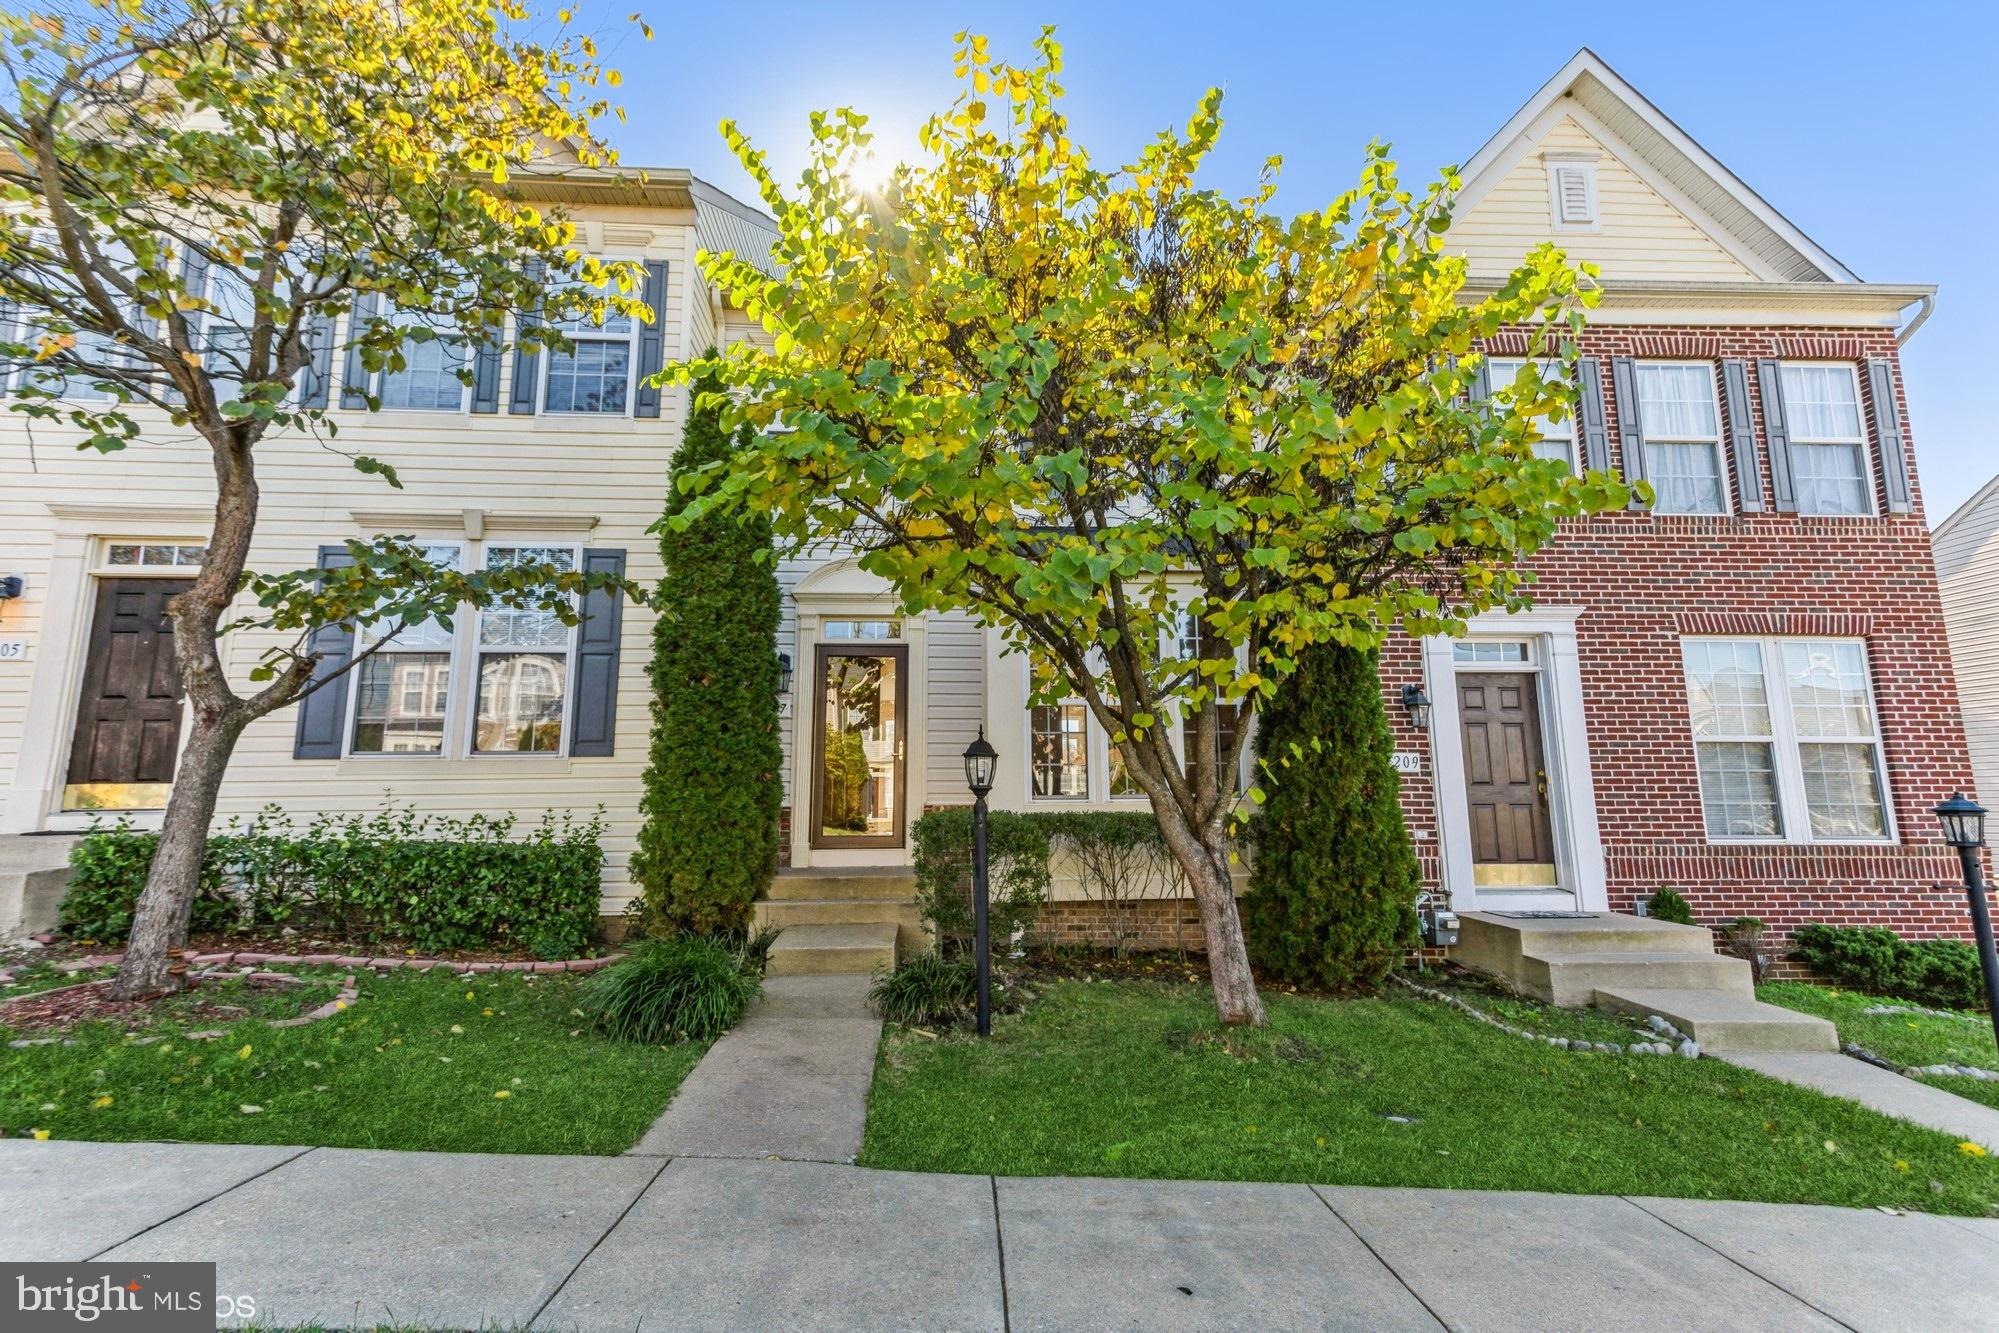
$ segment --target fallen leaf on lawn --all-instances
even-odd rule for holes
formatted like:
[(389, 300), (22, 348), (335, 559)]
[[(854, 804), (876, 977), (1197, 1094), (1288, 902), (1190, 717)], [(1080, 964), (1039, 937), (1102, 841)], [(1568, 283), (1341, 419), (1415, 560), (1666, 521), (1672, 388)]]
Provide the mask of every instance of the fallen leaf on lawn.
[(108, 1095), (102, 1095), (95, 1099), (92, 1104), (93, 1109), (100, 1109), (108, 1107), (114, 1104), (114, 1096)]
[(41, 1104), (40, 1110), (44, 1112), (52, 1112), (60, 1109), (57, 1103), (50, 1102)]
[(1836, 1153), (1839, 1149), (1833, 1140), (1828, 1139), (1823, 1142), (1823, 1146), (1826, 1151), (1832, 1153)]
[(239, 1106), (239, 1110), (242, 1114), (247, 1115), (261, 1114), (264, 1108), (259, 1105), (249, 1104), (243, 1104)]
[(47, 1141), (50, 1137), (50, 1130), (36, 1128), (31, 1131), (33, 1138), (38, 1141)]
[(451, 1057), (445, 1056), (439, 1056), (438, 1058), (441, 1062), (448, 1063), (452, 1062)]
[(1958, 1151), (1964, 1155), (1977, 1158), (1984, 1158), (1988, 1156), (1988, 1150), (1981, 1144), (1969, 1141), (1963, 1141), (1958, 1144)]
[(511, 1092), (505, 1089), (495, 1091), (493, 1095), (497, 1099), (507, 1099), (512, 1095)]
[(252, 1054), (253, 1046), (246, 1043), (236, 1053), (237, 1060), (248, 1060)]
[(490, 1007), (482, 1009), (482, 1016), (485, 1016), (489, 1017), (494, 1015), (494, 1010)]
[(475, 993), (472, 989), (465, 992), (464, 998), (468, 1001), (475, 999)]
[(452, 1024), (449, 1030), (452, 1035), (463, 1035), (464, 1029), (462, 1025)]
[(1911, 1168), (1908, 1162), (1904, 1160), (1896, 1160), (1893, 1164), (1893, 1168), (1899, 1172), (1909, 1172)]

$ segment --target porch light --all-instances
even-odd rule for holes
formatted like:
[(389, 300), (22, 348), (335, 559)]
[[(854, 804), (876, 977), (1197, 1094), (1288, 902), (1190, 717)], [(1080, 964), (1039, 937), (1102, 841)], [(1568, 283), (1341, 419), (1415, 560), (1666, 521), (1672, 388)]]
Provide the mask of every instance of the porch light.
[(1431, 701), (1420, 685), (1406, 683), (1401, 690), (1401, 702), (1407, 711), (1410, 723), (1415, 729), (1425, 731), (1429, 728), (1432, 706)]
[(1952, 847), (1962, 849), (1976, 848), (1984, 845), (1984, 819), (1986, 810), (1960, 792), (1956, 793), (1933, 809), (1941, 824), (1945, 842)]
[(1995, 944), (1979, 850), (1984, 844), (1984, 809), (1959, 791), (1933, 809), (1942, 827), (1944, 841), (1958, 851), (1962, 876), (1979, 956), (1989, 1014), (1994, 1027), (1995, 1041), (1999, 1043), (1999, 952)]
[(968, 785), (975, 797), (981, 800), (992, 790), (998, 753), (985, 738), (981, 727), (976, 738), (963, 753), (964, 768)]
[(778, 694), (781, 698), (790, 695), (793, 676), (793, 663), (790, 654), (781, 652), (777, 654), (778, 672)]

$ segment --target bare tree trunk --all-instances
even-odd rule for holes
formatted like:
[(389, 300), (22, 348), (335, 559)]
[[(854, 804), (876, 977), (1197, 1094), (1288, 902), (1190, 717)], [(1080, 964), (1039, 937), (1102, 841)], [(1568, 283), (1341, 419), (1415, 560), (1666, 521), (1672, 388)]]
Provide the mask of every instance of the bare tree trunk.
[(184, 978), (173, 970), (174, 953), (186, 944), (193, 902), (199, 891), (209, 827), (228, 760), (247, 720), (234, 708), (215, 717), (198, 714), (176, 774), (145, 888), (138, 901), (124, 961), (111, 990), (115, 998), (131, 999), (179, 989)]
[(1225, 1025), (1264, 1026), (1266, 1019), (1248, 958), (1228, 860), (1229, 848), (1226, 832), (1218, 827), (1205, 836), (1189, 826), (1175, 802), (1155, 798), (1153, 803), (1167, 847), (1186, 874), (1201, 915), (1212, 988), (1219, 1018)]

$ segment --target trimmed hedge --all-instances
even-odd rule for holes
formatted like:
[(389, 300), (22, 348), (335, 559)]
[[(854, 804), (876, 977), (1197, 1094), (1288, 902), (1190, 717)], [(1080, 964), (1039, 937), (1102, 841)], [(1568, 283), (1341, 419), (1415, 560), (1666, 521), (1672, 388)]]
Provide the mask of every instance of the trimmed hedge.
[[(322, 814), (297, 833), (288, 814), (271, 806), (244, 829), (210, 837), (190, 926), (200, 931), (294, 927), (360, 940), (397, 939), (425, 953), (516, 944), (545, 959), (576, 958), (588, 949), (596, 935), (602, 861), (600, 816), (584, 822), (548, 814), (525, 838), (513, 841), (516, 817), (457, 819), (389, 808), (371, 816)], [(88, 834), (72, 851), (73, 878), (59, 911), (62, 930), (72, 937), (116, 944), (129, 934), (134, 906), (148, 874), (158, 836), (122, 824)]]
[[(970, 948), (974, 927), (971, 902), (972, 812), (968, 806), (927, 812), (910, 826), (919, 910), (932, 927), (942, 948), (948, 953)], [(1033, 923), (1049, 891), (1050, 832), (1037, 815), (1006, 811), (988, 811), (988, 849), (991, 937), (1001, 943)]]
[(1972, 1009), (1984, 1007), (1982, 977), (1976, 950), (1967, 942), (1951, 939), (1905, 940), (1888, 928), (1808, 924), (1798, 929), (1793, 957), (1808, 964), (1815, 971), (1859, 990), (1941, 1007)]

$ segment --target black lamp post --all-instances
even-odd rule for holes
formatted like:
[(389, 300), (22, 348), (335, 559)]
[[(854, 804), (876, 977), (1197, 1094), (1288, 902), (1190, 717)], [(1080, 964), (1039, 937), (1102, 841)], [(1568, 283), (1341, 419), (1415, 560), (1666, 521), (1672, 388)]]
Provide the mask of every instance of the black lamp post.
[(982, 727), (963, 755), (966, 778), (974, 796), (973, 819), (973, 884), (974, 940), (977, 977), (977, 1031), (982, 1038), (990, 1035), (990, 970), (989, 897), (986, 799), (992, 788), (998, 753), (985, 738)]
[(1957, 792), (1933, 809), (1941, 824), (1945, 841), (1958, 851), (1980, 957), (1989, 1015), (1994, 1025), (1995, 1040), (1999, 1042), (1999, 952), (1995, 952), (1995, 943), (1978, 851), (1984, 844), (1984, 808)]

